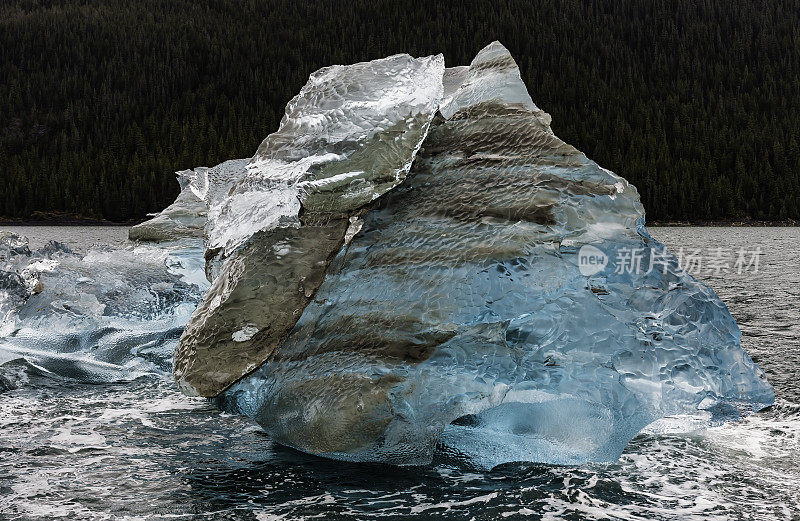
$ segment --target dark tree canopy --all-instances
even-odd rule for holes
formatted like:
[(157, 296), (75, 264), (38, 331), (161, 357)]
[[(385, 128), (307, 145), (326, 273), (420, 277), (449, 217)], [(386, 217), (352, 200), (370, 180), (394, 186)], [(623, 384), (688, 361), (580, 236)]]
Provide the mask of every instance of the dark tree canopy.
[(638, 187), (650, 219), (706, 220), (727, 218), (800, 219), (800, 8), (795, 1), (769, 0), (541, 0), (432, 2), (428, 0), (315, 1), (279, 0), (5, 0), (0, 6), (0, 216), (28, 218), (34, 211), (60, 211), (113, 220), (140, 218), (169, 204), (179, 191), (173, 171), (252, 155), (263, 138), (276, 129), (286, 104), (314, 70), (326, 65), (368, 60), (400, 52), (421, 55), (443, 52), (448, 65), (467, 64), (480, 48), (497, 38), (515, 55), (535, 103), (552, 114), (554, 132), (601, 164), (627, 178)]

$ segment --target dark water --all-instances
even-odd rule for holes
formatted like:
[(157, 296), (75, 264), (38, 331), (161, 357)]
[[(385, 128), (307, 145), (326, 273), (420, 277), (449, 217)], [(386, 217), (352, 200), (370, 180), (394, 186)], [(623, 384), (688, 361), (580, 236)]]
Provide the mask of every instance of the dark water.
[[(750, 519), (781, 520), (800, 519), (800, 228), (654, 228), (650, 232), (672, 250), (725, 248), (733, 265), (736, 248), (762, 249), (758, 272), (699, 273), (725, 300), (743, 331), (743, 345), (766, 372), (777, 393), (776, 405), (741, 422), (687, 433), (638, 435), (616, 464), (565, 468), (514, 464), (484, 474), (448, 466), (444, 462), (425, 468), (403, 469), (326, 461), (273, 445), (260, 429), (245, 419), (221, 413), (202, 400), (181, 396), (168, 377), (140, 379), (129, 383), (91, 385), (58, 381), (26, 373), (27, 384), (0, 395), (0, 519), (363, 519), (374, 518), (459, 519)], [(61, 240), (83, 250), (97, 233), (115, 242), (123, 237), (114, 229), (94, 229), (89, 234), (67, 229), (50, 230)], [(36, 238), (36, 230), (26, 229), (23, 233)]]

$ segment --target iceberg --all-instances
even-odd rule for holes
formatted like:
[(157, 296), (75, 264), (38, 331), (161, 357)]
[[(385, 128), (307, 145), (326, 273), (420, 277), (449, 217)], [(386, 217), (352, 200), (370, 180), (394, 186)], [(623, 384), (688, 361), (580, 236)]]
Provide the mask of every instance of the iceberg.
[(636, 433), (688, 416), (711, 423), (733, 419), (774, 403), (774, 392), (760, 369), (741, 348), (737, 324), (715, 292), (680, 269), (679, 260), (648, 234), (637, 189), (554, 135), (550, 116), (535, 105), (508, 50), (496, 41), (480, 51), (470, 65), (444, 69), (442, 57), (412, 58), (406, 55), (319, 70), (289, 105), (279, 130), (267, 138), (224, 195), (209, 204), (205, 229), (207, 273), (212, 283), (189, 322), (175, 352), (174, 374), (184, 393), (209, 397), (222, 409), (251, 417), (277, 442), (315, 455), (350, 461), (424, 466), (439, 455), (484, 468), (515, 461), (567, 464), (615, 461)]

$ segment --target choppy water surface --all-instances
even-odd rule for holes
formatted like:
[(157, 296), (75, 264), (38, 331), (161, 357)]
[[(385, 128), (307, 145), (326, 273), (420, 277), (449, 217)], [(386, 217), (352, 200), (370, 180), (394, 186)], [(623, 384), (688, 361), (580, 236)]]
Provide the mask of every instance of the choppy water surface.
[[(388, 518), (511, 519), (800, 519), (800, 228), (652, 228), (650, 233), (673, 250), (724, 248), (732, 265), (738, 248), (763, 250), (758, 272), (698, 273), (726, 301), (743, 332), (743, 346), (766, 372), (777, 393), (776, 405), (742, 422), (689, 433), (638, 435), (615, 465), (572, 468), (514, 464), (483, 474), (442, 463), (426, 468), (403, 469), (332, 462), (278, 447), (247, 419), (222, 414), (203, 400), (181, 396), (169, 378), (146, 377), (132, 382), (96, 385), (53, 379), (17, 367), (19, 388), (0, 393), (0, 519), (225, 519)], [(80, 251), (103, 238), (108, 242), (120, 242), (125, 233), (115, 228), (29, 228), (14, 231), (30, 236), (34, 245), (55, 238)]]
[(108, 245), (117, 246), (127, 241), (129, 228), (125, 226), (52, 226), (48, 225), (38, 226), (6, 226), (0, 225), (0, 231), (10, 232), (29, 238), (29, 245), (31, 249), (39, 249), (50, 241), (56, 241), (66, 244), (75, 252), (84, 253), (93, 246), (100, 245)]

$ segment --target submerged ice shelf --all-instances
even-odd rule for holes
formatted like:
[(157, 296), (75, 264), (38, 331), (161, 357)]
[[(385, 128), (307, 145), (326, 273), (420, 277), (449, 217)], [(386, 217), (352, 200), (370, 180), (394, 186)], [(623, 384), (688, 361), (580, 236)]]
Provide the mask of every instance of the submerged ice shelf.
[[(727, 309), (711, 289), (680, 270), (678, 263), (644, 228), (644, 210), (634, 187), (552, 134), (550, 116), (533, 104), (511, 54), (496, 41), (481, 51), (470, 65), (445, 69), (441, 55), (415, 59), (406, 55), (319, 70), (289, 105), (279, 130), (265, 139), (253, 158), (182, 173), (183, 198), (204, 223), (206, 272), (212, 284), (188, 324), (175, 353), (175, 379), (185, 393), (210, 397), (223, 409), (251, 416), (278, 442), (314, 454), (344, 460), (426, 465), (438, 451), (486, 469), (508, 461), (572, 464), (615, 461), (634, 435), (657, 420), (689, 416), (716, 423), (772, 404), (775, 395), (763, 374), (739, 345), (740, 331)], [(157, 238), (186, 204), (177, 204), (140, 228)], [(605, 267), (587, 275), (578, 262), (584, 245), (605, 256)], [(620, 252), (641, 252), (640, 265), (653, 270), (625, 270)]]

